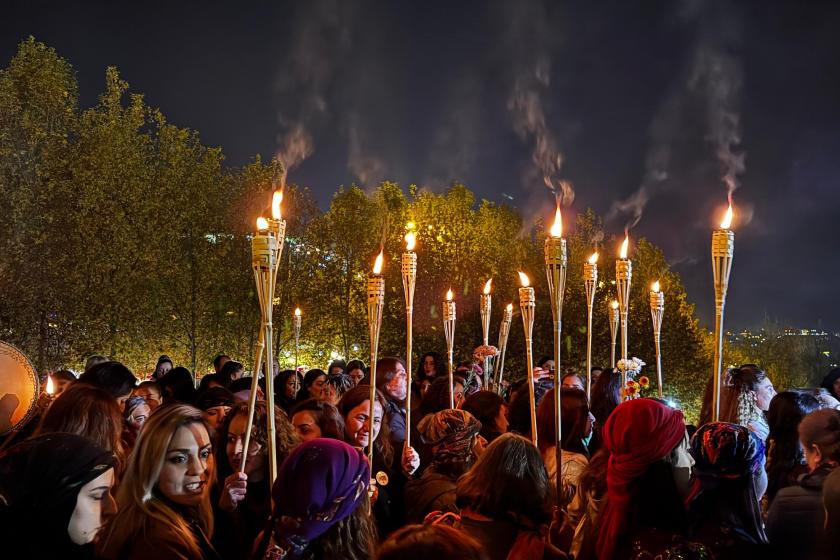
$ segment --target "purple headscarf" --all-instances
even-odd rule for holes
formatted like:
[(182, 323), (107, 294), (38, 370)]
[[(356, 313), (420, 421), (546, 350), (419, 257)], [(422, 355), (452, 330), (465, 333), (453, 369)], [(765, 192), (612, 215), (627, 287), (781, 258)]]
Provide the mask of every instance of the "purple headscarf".
[(370, 480), (370, 470), (367, 460), (362, 452), (343, 442), (336, 440), (319, 438), (299, 445), (286, 459), (281, 466), (272, 490), (275, 507), (272, 515), (273, 533), (273, 542), (286, 551), (287, 558), (294, 558), (302, 555), (309, 543), (327, 532), (332, 526), (351, 515), (365, 498)]

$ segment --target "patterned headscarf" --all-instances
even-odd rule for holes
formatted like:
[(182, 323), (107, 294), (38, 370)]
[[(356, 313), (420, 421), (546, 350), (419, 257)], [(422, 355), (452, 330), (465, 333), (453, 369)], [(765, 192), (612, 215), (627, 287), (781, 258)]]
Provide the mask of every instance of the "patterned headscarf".
[(698, 477), (737, 478), (754, 474), (762, 467), (764, 459), (764, 443), (746, 427), (730, 423), (717, 422), (705, 424), (695, 433), (691, 441), (691, 453), (695, 460), (694, 472)]
[(136, 408), (141, 405), (146, 404), (145, 398), (138, 396), (131, 396), (125, 403), (123, 416), (126, 421), (130, 418), (131, 414), (134, 410)]
[(285, 558), (298, 558), (304, 553), (310, 542), (324, 534), (335, 524), (350, 516), (362, 503), (366, 495), (370, 480), (370, 468), (364, 454), (346, 443), (336, 440), (319, 438), (304, 443), (295, 448), (282, 464), (272, 490), (272, 495), (275, 505), (270, 522), (273, 526), (272, 542), (287, 552)]
[(468, 412), (460, 409), (448, 409), (425, 416), (418, 425), (418, 429), (425, 443), (431, 445), (434, 454), (433, 463), (443, 463), (449, 461), (462, 461), (468, 459), (472, 453), (476, 435), (481, 430), (481, 423)]

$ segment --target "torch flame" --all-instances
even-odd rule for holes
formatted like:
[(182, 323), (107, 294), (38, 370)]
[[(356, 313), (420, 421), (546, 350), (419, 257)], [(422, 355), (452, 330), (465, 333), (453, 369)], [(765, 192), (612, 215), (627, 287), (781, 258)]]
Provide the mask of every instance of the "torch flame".
[(492, 282), (492, 278), (490, 278), (485, 284), (484, 289), (483, 287), (483, 292), (485, 295), (490, 294), (491, 286)]
[(446, 294), (446, 301), (452, 301), (454, 296), (452, 291), (453, 290), (449, 289)]
[(54, 386), (53, 379), (51, 375), (48, 375), (48, 379), (46, 385), (46, 392), (49, 396), (54, 394)]
[(618, 309), (619, 305), (619, 303), (617, 300), (613, 300), (610, 305), (611, 305), (612, 309)]
[(530, 280), (528, 276), (524, 272), (520, 271), (518, 272), (522, 286), (523, 287), (529, 287), (530, 285)]
[(275, 220), (282, 220), (281, 207), (283, 197), (283, 189), (276, 191), (274, 191), (272, 199), (272, 218)]
[(556, 207), (555, 216), (555, 220), (553, 224), (550, 229), (550, 233), (551, 237), (558, 238), (562, 236), (562, 217), (559, 202)]
[(259, 217), (256, 222), (256, 226), (259, 231), (263, 231), (267, 230), (269, 226), (268, 222), (265, 218), (261, 217)]
[(512, 303), (508, 303), (510, 304), (507, 304), (506, 309), (508, 312), (512, 312), (513, 308), (513, 304)]
[(660, 292), (660, 284), (658, 280), (652, 284), (652, 290), (655, 294), (656, 293)]
[(589, 264), (593, 265), (597, 264), (598, 258), (599, 258), (599, 254), (596, 250), (596, 252), (592, 254), (588, 260)]
[(415, 247), (416, 241), (416, 236), (414, 232), (410, 231), (404, 237), (406, 244), (406, 251), (413, 251)]
[(300, 308), (298, 307), (294, 310), (294, 314), (296, 317), (300, 317), (302, 314), (302, 312)]
[(382, 269), (384, 254), (384, 249), (382, 249), (376, 258), (373, 269), (373, 274), (378, 275), (381, 273)]
[(624, 241), (622, 243), (620, 250), (620, 258), (622, 259), (626, 259), (627, 257), (629, 242), (629, 233), (628, 235), (626, 232)]
[(720, 229), (730, 229), (733, 217), (733, 209), (731, 203), (730, 203), (728, 208), (722, 221), (720, 225)]

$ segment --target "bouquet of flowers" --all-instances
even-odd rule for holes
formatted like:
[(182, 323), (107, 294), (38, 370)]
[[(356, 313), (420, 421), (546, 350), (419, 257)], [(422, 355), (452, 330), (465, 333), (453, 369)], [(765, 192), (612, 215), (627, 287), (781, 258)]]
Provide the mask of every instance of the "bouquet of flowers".
[(628, 379), (632, 379), (641, 372), (642, 367), (643, 367), (647, 364), (636, 357), (628, 359), (620, 359), (616, 366), (619, 371), (626, 375)]
[(647, 376), (640, 377), (638, 381), (634, 380), (636, 376), (646, 364), (638, 358), (634, 357), (626, 360), (622, 359), (617, 362), (617, 369), (627, 376), (626, 386), (623, 389), (623, 396), (628, 399), (632, 399), (641, 397), (643, 392), (649, 389), (650, 385), (650, 381)]
[(499, 350), (495, 346), (489, 345), (482, 345), (474, 349), (473, 356), (474, 360), (480, 364), (484, 363), (486, 357), (494, 357), (498, 354)]
[(624, 388), (624, 398), (631, 399), (648, 396), (650, 388), (650, 379), (646, 376), (641, 376), (638, 380), (628, 379), (625, 387)]

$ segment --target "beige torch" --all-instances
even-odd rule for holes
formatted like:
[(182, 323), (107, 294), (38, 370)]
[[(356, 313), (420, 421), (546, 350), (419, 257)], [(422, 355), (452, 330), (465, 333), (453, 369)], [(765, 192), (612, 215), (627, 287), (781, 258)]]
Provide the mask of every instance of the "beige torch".
[(384, 248), (376, 257), (372, 273), (368, 278), (367, 287), (367, 300), (370, 346), (370, 399), (368, 440), (369, 438), (368, 456), (371, 467), (373, 469), (374, 431), (374, 423), (376, 396), (376, 367), (379, 339), (384, 303), (385, 284), (382, 272), (384, 253)]
[(591, 395), (592, 346), (592, 336), (593, 308), (598, 276), (598, 268), (597, 263), (599, 255), (596, 250), (583, 265), (583, 273), (585, 292), (587, 304), (587, 348), (586, 371), (586, 389), (587, 397)]
[(293, 330), (295, 345), (295, 366), (294, 368), (297, 372), (298, 364), (298, 359), (299, 345), (300, 333), (302, 322), (302, 312), (300, 308), (296, 307), (293, 314)]
[[(491, 290), (492, 286), (492, 277), (485, 284), (480, 299), (480, 315), (482, 327), (483, 343), (484, 346), (489, 346), (489, 334), (491, 314), (492, 300)], [(484, 388), (489, 390), (489, 381), (493, 374), (495, 356), (487, 355), (484, 360), (483, 369), (484, 367)]]
[(661, 363), (661, 350), (660, 346), (661, 334), (661, 329), (665, 303), (664, 294), (661, 290), (659, 280), (653, 283), (649, 296), (655, 346), (657, 379), (658, 387), (658, 398), (663, 399), (663, 377)]
[(536, 416), (533, 367), (533, 328), (535, 312), (535, 293), (534, 288), (530, 286), (530, 280), (526, 273), (520, 271), (519, 274), (522, 285), (519, 289), (520, 306), (522, 317), (525, 341), (527, 377), (529, 389), (532, 443), (537, 446)]
[(499, 347), (499, 362), (496, 377), (496, 391), (501, 395), (506, 350), (512, 318), (513, 304), (508, 303), (503, 313), (503, 317), (500, 326), (498, 343)]
[(450, 288), (447, 292), (445, 301), (443, 303), (443, 318), (444, 332), (447, 346), (450, 408), (455, 408), (454, 393), (454, 370), (453, 357), (454, 339), (456, 316), (456, 305), (453, 299), (453, 293)]
[(616, 344), (619, 327), (619, 304), (617, 300), (611, 300), (609, 307), (609, 322), (611, 337), (611, 368), (615, 369), (616, 363)]
[[(401, 271), (405, 298), (406, 320), (406, 357), (407, 379), (406, 414), (406, 426), (411, 427), (412, 367), (413, 315), (413, 303), (417, 270), (417, 255), (415, 251), (416, 237), (414, 232), (410, 231), (405, 235), (406, 251), (402, 254), (401, 263)], [(406, 428), (405, 447), (411, 447), (411, 428)]]
[(719, 229), (713, 231), (711, 248), (713, 277), (715, 294), (715, 338), (713, 372), (713, 421), (719, 421), (722, 365), (724, 309), (734, 255), (734, 232), (730, 229), (733, 216), (733, 208), (730, 200), (729, 206)]
[[(618, 297), (620, 315), (621, 337), (621, 345), (622, 359), (626, 361), (628, 356), (628, 318), (630, 289), (632, 276), (632, 263), (628, 256), (629, 236), (627, 233), (624, 240), (621, 245), (619, 258), (616, 262), (616, 285)], [(627, 378), (626, 367), (622, 374), (622, 387), (626, 386)]]

